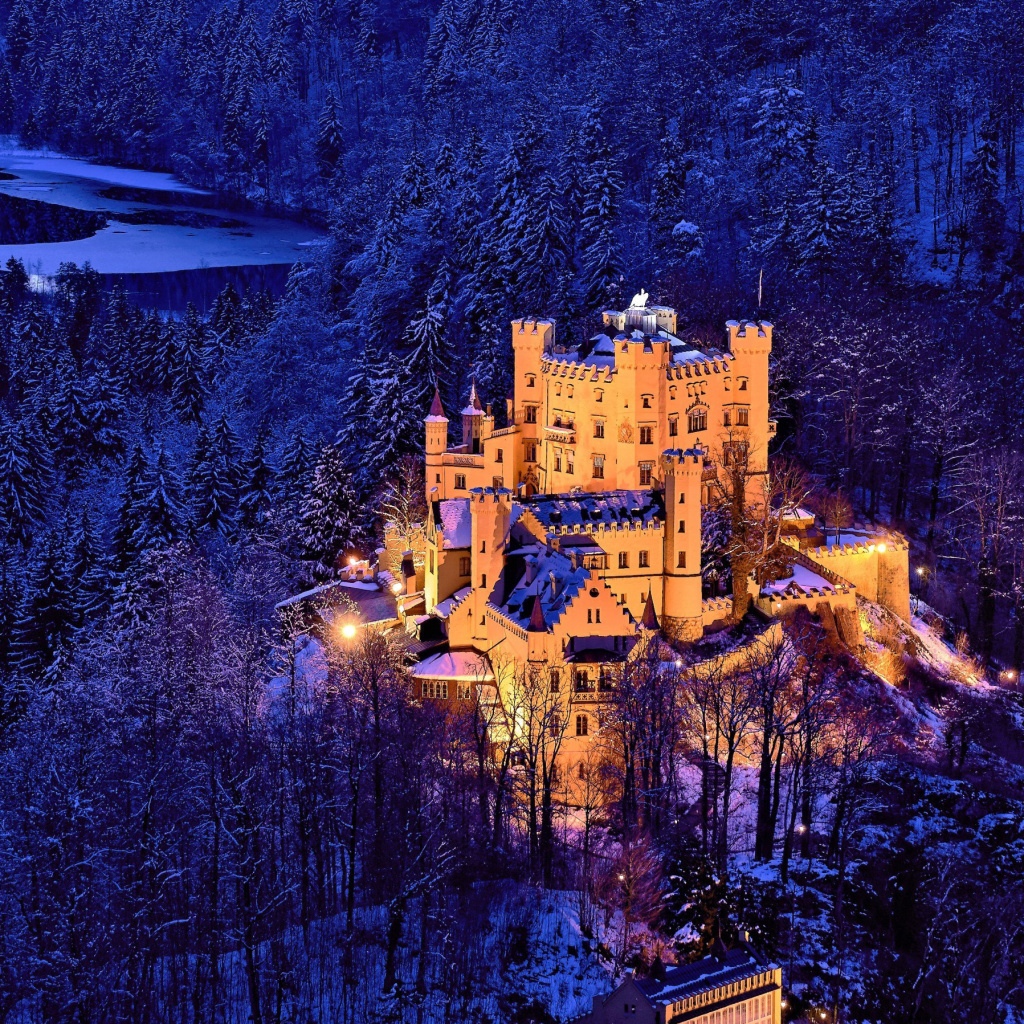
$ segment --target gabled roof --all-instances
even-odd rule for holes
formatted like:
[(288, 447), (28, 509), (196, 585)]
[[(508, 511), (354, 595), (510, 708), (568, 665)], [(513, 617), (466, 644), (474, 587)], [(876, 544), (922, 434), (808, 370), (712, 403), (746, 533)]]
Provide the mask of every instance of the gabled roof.
[(619, 490), (599, 493), (581, 493), (577, 495), (537, 495), (526, 500), (526, 506), (546, 529), (558, 524), (572, 528), (585, 528), (591, 524), (603, 523), (607, 525), (618, 523), (642, 522), (646, 524), (657, 518), (663, 518), (664, 511), (657, 493), (649, 490)]
[(528, 561), (532, 560), (533, 578), (527, 583), (528, 572), (512, 588), (500, 608), (505, 615), (525, 628), (534, 631), (556, 624), (569, 605), (587, 583), (590, 577), (589, 569), (574, 569), (570, 559), (556, 551), (546, 550), (540, 555), (525, 555)]

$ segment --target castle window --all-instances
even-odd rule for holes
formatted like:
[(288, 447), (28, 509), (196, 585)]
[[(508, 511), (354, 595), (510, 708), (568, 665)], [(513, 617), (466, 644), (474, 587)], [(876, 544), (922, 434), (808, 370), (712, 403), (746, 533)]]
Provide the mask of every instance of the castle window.
[(669, 436), (674, 437), (678, 435), (678, 419), (674, 417), (669, 419)]
[(593, 436), (596, 438), (604, 438), (605, 434), (605, 424), (603, 420), (594, 420), (594, 432)]
[(690, 433), (693, 433), (707, 430), (707, 411), (698, 409), (690, 412), (688, 418), (688, 429)]
[(680, 533), (685, 533), (685, 520), (679, 520), (678, 531)]
[(481, 573), (481, 587), (486, 588), (487, 584), (487, 577), (485, 573)]
[(492, 485), (495, 490), (503, 488), (503, 476), (493, 476), (492, 479)]
[(625, 569), (629, 567), (629, 563), (628, 552), (619, 552), (618, 557), (618, 567), (621, 569)]
[(648, 445), (653, 444), (653, 428), (650, 426), (640, 426), (640, 444)]
[(686, 569), (686, 553), (682, 551), (678, 553), (677, 567)]
[(423, 680), (421, 688), (421, 693), (424, 698), (437, 699), (448, 699), (448, 682), (444, 680)]
[(587, 768), (585, 762), (582, 761), (578, 763), (578, 776), (580, 780), (587, 780)]
[(593, 458), (593, 479), (604, 479), (604, 455), (595, 455)]
[(536, 462), (536, 444), (526, 444), (525, 460), (528, 462)]
[(466, 478), (465, 474), (455, 474), (454, 481), (454, 488), (457, 490), (466, 490)]
[(650, 566), (649, 557), (649, 553), (646, 549), (639, 552), (639, 559), (638, 563), (640, 568), (646, 568)]
[(537, 407), (532, 405), (527, 405), (525, 408), (525, 423), (532, 424), (537, 422)]
[(603, 401), (603, 389), (596, 389), (595, 394), (595, 401), (599, 403)]
[(574, 386), (570, 383), (567, 388), (567, 397), (572, 398), (574, 393)]
[(723, 426), (727, 427), (731, 426), (731, 414), (729, 410), (725, 410), (723, 414)]
[(496, 463), (503, 463), (503, 449), (496, 449)]
[(457, 694), (459, 700), (467, 700), (471, 699), (471, 687), (469, 682), (459, 682), (457, 685)]
[(557, 712), (552, 712), (549, 721), (549, 733), (553, 738), (557, 738), (561, 729), (560, 717)]
[(653, 463), (649, 462), (642, 462), (639, 467), (640, 471), (640, 482), (641, 486), (648, 486), (652, 483), (653, 467)]
[(562, 420), (562, 414), (560, 410), (556, 410), (554, 413), (554, 427), (560, 427), (563, 425)]
[(743, 391), (747, 390), (748, 383), (747, 379), (743, 378), (739, 382), (739, 386), (738, 390)]
[(562, 459), (561, 452), (555, 452), (554, 459), (554, 472), (561, 472), (562, 466)]
[(574, 457), (572, 452), (566, 452), (566, 472), (571, 475), (574, 471)]
[(550, 674), (550, 693), (558, 693), (560, 686), (560, 671), (556, 668), (552, 668)]
[(481, 543), (481, 550), (480, 548), (481, 553), (486, 553), (486, 540), (482, 540)]
[(562, 394), (562, 384), (558, 381), (555, 386), (555, 394), (559, 396)]
[(470, 576), (471, 572), (471, 559), (467, 556), (462, 556), (459, 563), (461, 576), (466, 577)]
[(677, 390), (677, 386), (673, 385), (669, 387), (669, 397), (671, 401), (676, 400)]
[(679, 504), (685, 504), (685, 492), (681, 492), (679, 498)]
[(584, 737), (588, 736), (589, 732), (589, 724), (587, 715), (577, 715), (576, 720), (576, 735)]
[(737, 426), (749, 426), (749, 408), (739, 408), (737, 411)]
[(440, 484), (441, 482), (441, 474), (439, 473), (437, 474), (436, 475), (436, 483)]
[(435, 570), (434, 561), (434, 552), (431, 550), (429, 553), (429, 570), (432, 574)]
[(528, 374), (526, 377), (526, 386), (530, 388), (535, 387), (536, 381), (536, 377), (532, 374)]
[(653, 395), (642, 395), (642, 407), (645, 409), (650, 409), (652, 406), (651, 402)]

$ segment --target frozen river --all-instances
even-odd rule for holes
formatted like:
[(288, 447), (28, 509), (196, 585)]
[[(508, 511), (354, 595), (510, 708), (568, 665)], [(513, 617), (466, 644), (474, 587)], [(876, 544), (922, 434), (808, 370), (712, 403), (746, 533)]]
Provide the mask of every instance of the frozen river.
[(224, 197), (187, 186), (171, 175), (95, 164), (46, 152), (0, 146), (0, 264), (17, 256), (41, 286), (64, 262), (87, 263), (107, 278), (119, 278), (145, 304), (177, 308), (190, 299), (204, 306), (228, 280), (240, 287), (266, 287), (279, 292), (291, 264), (309, 256), (325, 235), (302, 222), (230, 208)]

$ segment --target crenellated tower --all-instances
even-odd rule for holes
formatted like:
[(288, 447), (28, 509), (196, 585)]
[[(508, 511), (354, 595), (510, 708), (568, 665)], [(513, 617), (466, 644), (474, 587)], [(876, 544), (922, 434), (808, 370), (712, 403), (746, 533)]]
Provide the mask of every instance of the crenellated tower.
[(429, 412), (425, 419), (425, 486), (427, 502), (431, 500), (432, 492), (436, 489), (440, 492), (442, 485), (442, 463), (448, 440), (448, 419), (445, 414), (438, 390), (435, 387), (435, 393)]
[(483, 619), (488, 599), (498, 582), (504, 568), (505, 545), (511, 518), (511, 491), (505, 489), (473, 488), (470, 494), (471, 538), (471, 571), (473, 626), (474, 638), (484, 639), (486, 635)]
[(665, 482), (664, 587), (661, 624), (666, 635), (675, 640), (688, 641), (699, 639), (702, 634), (701, 531), (701, 489), (704, 465), (704, 452), (699, 449), (669, 449), (661, 456), (661, 468)]

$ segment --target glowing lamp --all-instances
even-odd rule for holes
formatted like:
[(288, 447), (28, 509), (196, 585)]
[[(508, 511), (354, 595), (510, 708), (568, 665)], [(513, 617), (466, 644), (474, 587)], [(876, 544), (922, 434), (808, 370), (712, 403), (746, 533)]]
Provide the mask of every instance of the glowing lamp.
[(398, 582), (393, 583), (391, 588), (393, 593), (397, 595), (402, 591), (402, 585)]
[(349, 622), (342, 627), (341, 632), (342, 637), (347, 640), (351, 640), (355, 636), (356, 630), (355, 626)]
[(924, 567), (919, 566), (916, 570), (917, 575), (922, 577), (925, 575), (925, 571)]
[(357, 559), (353, 556), (348, 559), (348, 562), (349, 566), (355, 566), (357, 562)]
[(879, 553), (886, 553), (886, 545), (884, 542), (877, 545), (877, 549)]

